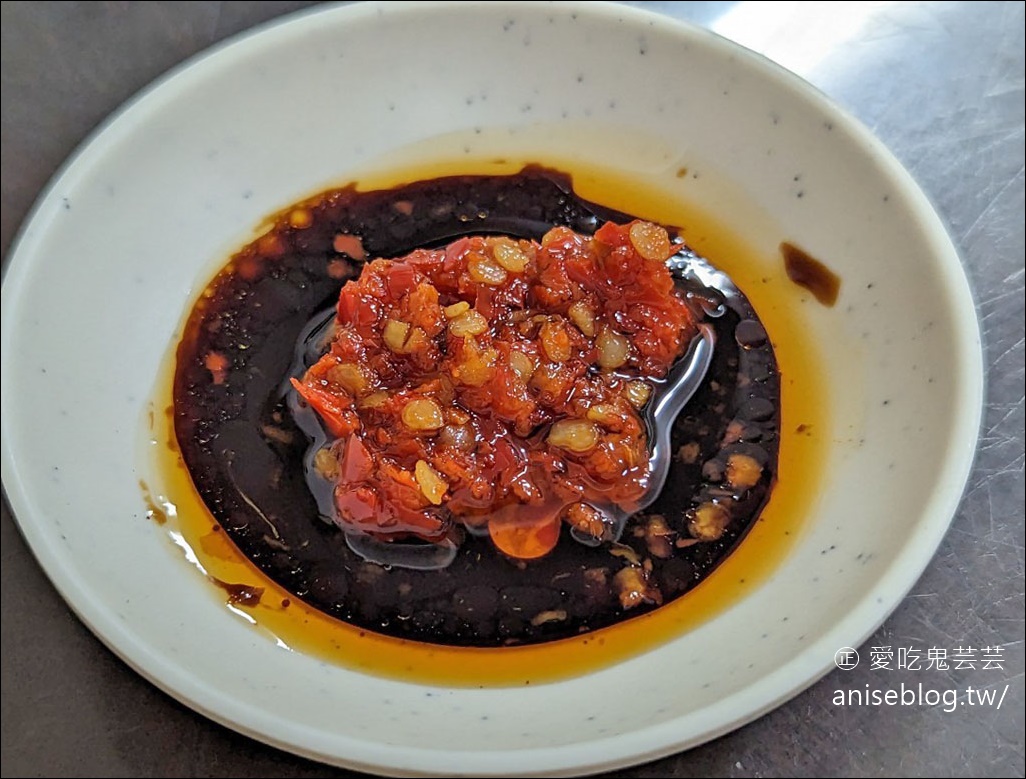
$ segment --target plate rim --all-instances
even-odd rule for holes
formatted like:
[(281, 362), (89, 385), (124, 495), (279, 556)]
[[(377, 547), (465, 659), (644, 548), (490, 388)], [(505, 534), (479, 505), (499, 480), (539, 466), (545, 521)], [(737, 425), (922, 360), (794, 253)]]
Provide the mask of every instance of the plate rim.
[[(77, 587), (74, 567), (62, 564), (61, 555), (33, 519), (31, 492), (25, 489), (7, 431), (10, 408), (7, 399), (0, 399), (0, 465), (4, 494), (14, 522), (35, 560), (71, 610), (105, 646), (147, 681), (209, 719), (271, 746), (325, 763), (385, 775), (571, 776), (634, 765), (692, 748), (753, 721), (816, 683), (833, 668), (832, 657), (840, 634), (849, 642), (853, 626), (861, 626), (856, 645), (861, 645), (903, 601), (931, 561), (958, 510), (976, 458), (984, 407), (985, 364), (977, 308), (963, 261), (943, 219), (918, 184), (887, 147), (856, 118), (813, 85), (773, 61), (701, 26), (650, 11), (609, 2), (591, 3), (580, 1), (561, 3), (561, 8), (597, 17), (617, 17), (639, 24), (654, 24), (680, 38), (697, 37), (722, 52), (745, 57), (746, 64), (783, 85), (813, 107), (834, 117), (892, 180), (920, 223), (942, 275), (949, 308), (957, 314), (955, 333), (960, 370), (955, 395), (962, 410), (948, 434), (946, 456), (912, 535), (878, 582), (845, 617), (787, 663), (760, 677), (758, 681), (696, 712), (613, 737), (598, 738), (555, 747), (453, 752), (358, 740), (348, 736), (302, 728), (306, 743), (272, 734), (289, 732), (277, 719), (256, 706), (219, 698), (201, 681), (188, 685), (190, 675), (161, 661), (128, 627), (119, 625), (111, 613)], [(314, 17), (329, 16), (331, 24), (344, 25), (375, 14), (398, 15), (456, 8), (465, 5), (457, 0), (425, 2), (371, 2), (311, 7), (269, 20), (216, 43), (180, 63), (131, 96), (83, 139), (41, 190), (10, 244), (2, 280), (3, 386), (8, 384), (10, 344), (18, 328), (11, 304), (36, 258), (31, 242), (46, 220), (44, 211), (60, 187), (103, 143), (116, 144), (120, 133), (131, 135), (131, 114), (168, 88), (189, 86), (187, 75), (231, 55), (231, 49), (255, 50), (272, 40), (267, 34), (291, 35)], [(678, 736), (682, 720), (699, 716), (716, 724), (687, 739)], [(548, 3), (489, 2), (490, 9), (550, 7)], [(586, 754), (599, 743), (616, 757), (597, 759)], [(330, 743), (348, 750), (322, 751)], [(520, 765), (524, 770), (499, 769), (505, 765)]]

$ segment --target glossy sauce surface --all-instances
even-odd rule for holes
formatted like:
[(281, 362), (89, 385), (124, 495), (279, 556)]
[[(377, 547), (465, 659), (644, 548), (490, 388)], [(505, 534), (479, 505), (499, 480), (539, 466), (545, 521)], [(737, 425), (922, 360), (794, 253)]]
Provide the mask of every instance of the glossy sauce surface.
[(831, 308), (836, 302), (840, 291), (841, 279), (823, 263), (799, 247), (789, 242), (785, 241), (780, 244), (780, 251), (784, 259), (784, 265), (788, 278), (797, 285), (810, 291), (819, 303)]
[[(415, 572), (388, 571), (371, 573), (368, 563), (345, 556), (348, 550), (329, 546), (328, 556), (312, 566), (313, 573), (283, 575), (281, 570), (275, 570), (275, 559), (282, 560), (284, 550), (275, 547), (288, 543), (282, 530), (280, 506), (258, 493), (259, 501), (236, 483), (245, 477), (229, 469), (227, 485), (214, 479), (198, 485), (217, 516), (220, 511), (228, 534), (209, 531), (199, 535), (200, 546), (210, 559), (239, 565), (240, 559), (229, 560), (232, 546), (226, 535), (247, 552), (250, 560), (286, 587), (264, 597), (254, 612), (274, 612), (274, 619), (263, 613), (258, 621), (277, 635), (289, 634), (290, 644), (319, 646), (330, 654), (343, 653), (349, 663), (382, 673), (441, 679), (456, 676), (469, 683), (480, 676), (481, 683), (510, 683), (557, 676), (581, 670), (589, 663), (604, 663), (639, 649), (701, 619), (710, 612), (712, 604), (707, 597), (704, 607), (697, 599), (687, 612), (669, 607), (621, 626), (639, 625), (636, 631), (607, 630), (590, 637), (586, 635), (547, 646), (508, 648), (499, 653), (505, 659), (497, 668), (492, 661), (475, 669), (475, 658), (489, 655), (489, 651), (422, 646), (405, 641), (390, 642), (388, 638), (368, 632), (349, 633), (344, 627), (322, 616), (289, 594), (296, 594), (329, 612), (372, 630), (393, 632), (399, 636), (435, 641), (446, 640), (455, 644), (483, 643), (504, 644), (546, 640), (593, 630), (642, 612), (644, 607), (626, 615), (604, 591), (589, 599), (588, 587), (595, 579), (584, 572), (605, 568), (609, 577), (621, 561), (636, 556), (652, 560), (645, 538), (637, 536), (624, 537), (624, 548), (613, 554), (568, 543), (527, 572), (494, 555), (493, 566), (479, 564), (486, 556), (477, 548), (462, 568), (457, 563), (442, 576), (433, 589)], [(775, 407), (775, 401), (751, 392), (736, 394), (737, 382), (729, 385), (724, 374), (737, 373), (736, 364), (768, 343), (750, 308), (743, 301), (734, 303), (734, 315), (720, 319), (721, 339), (729, 345), (722, 351), (709, 384), (686, 411), (677, 432), (681, 448), (689, 451), (681, 457), (677, 476), (652, 512), (679, 523), (701, 490), (723, 490), (722, 479), (716, 480), (714, 468), (705, 465), (718, 459), (721, 468), (731, 452), (724, 448), (750, 445), (742, 437), (725, 445), (727, 424), (738, 418), (755, 426), (746, 435), (760, 442), (760, 451), (773, 446), (774, 430), (765, 431), (776, 424), (776, 414), (759, 401), (768, 400)], [(667, 561), (655, 558), (658, 581), (669, 600), (694, 586), (722, 557), (748, 526), (739, 522), (719, 542), (684, 546)], [(279, 382), (256, 387), (257, 395), (266, 390), (260, 422), (259, 445), (250, 447), (255, 451), (273, 449), (286, 436), (263, 429), (269, 422), (280, 427), (284, 418), (279, 396), (273, 403), (268, 403), (284, 377), (278, 376)], [(768, 348), (769, 359), (754, 360), (741, 373), (748, 387), (753, 377), (762, 385), (774, 372)], [(558, 215), (542, 215), (542, 219), (568, 218), (590, 223), (591, 214), (573, 213), (568, 204), (569, 193), (553, 194), (552, 202), (558, 204)], [(740, 576), (735, 583), (743, 586), (766, 567), (767, 540), (763, 540), (762, 556), (748, 561), (748, 577)], [(356, 600), (339, 593), (340, 583), (325, 567), (338, 563), (340, 555), (347, 574), (345, 585)], [(547, 652), (545, 669), (523, 666), (524, 652)], [(422, 594), (427, 590), (433, 593), (427, 607), (422, 599), (414, 609), (403, 603), (404, 594)], [(298, 474), (281, 470), (276, 482), (296, 485), (293, 497), (301, 495)], [(459, 658), (460, 667), (445, 669), (429, 659), (440, 654)], [(766, 493), (764, 489), (751, 491), (748, 521), (754, 516)], [(227, 463), (238, 461), (231, 455), (245, 448), (238, 444), (220, 449)], [(534, 621), (533, 616), (560, 610), (568, 613), (559, 619)], [(818, 415), (809, 408), (803, 430), (807, 439)], [(794, 524), (789, 529), (781, 524), (774, 535), (778, 544), (792, 534)], [(552, 187), (552, 176), (531, 174), (534, 184)], [(262, 509), (258, 513), (244, 500), (225, 498), (233, 489)], [(330, 536), (330, 526), (313, 524), (313, 537)], [(394, 590), (382, 597), (382, 576), (395, 581)], [(241, 436), (237, 425), (225, 424), (219, 431)], [(309, 300), (314, 299), (321, 288), (309, 282)], [(248, 297), (237, 290), (224, 299), (239, 300)], [(650, 621), (665, 614), (663, 631)], [(643, 621), (649, 621), (645, 640), (639, 641)], [(533, 204), (545, 199), (533, 191), (528, 197)], [(573, 651), (567, 645), (577, 645), (576, 660), (569, 660)], [(177, 419), (179, 440), (183, 439), (182, 421)], [(252, 515), (246, 519), (240, 505), (249, 507)], [(246, 403), (259, 409), (261, 403), (254, 398)], [(242, 395), (252, 396), (254, 388), (251, 384)], [(305, 447), (305, 440), (299, 440), (297, 454)], [(288, 611), (292, 616), (284, 621), (278, 618)], [(568, 182), (563, 180), (556, 189), (566, 189)], [(191, 343), (188, 330), (182, 346)], [(692, 442), (698, 444), (698, 455), (693, 454)], [(565, 654), (567, 662), (559, 663), (559, 654)], [(590, 652), (580, 653), (585, 646), (594, 647)], [(487, 232), (474, 224), (473, 232)], [(418, 610), (428, 616), (416, 620)], [(279, 344), (279, 359), (286, 348)], [(260, 548), (254, 554), (254, 538)], [(361, 606), (360, 597), (370, 593)], [(181, 482), (181, 473), (171, 474)], [(602, 554), (601, 560), (587, 557)], [(204, 440), (202, 435), (187, 440)], [(297, 318), (297, 330), (304, 323)], [(532, 583), (525, 584), (525, 573)], [(345, 646), (355, 638), (357, 644)], [(574, 206), (584, 208), (580, 200)], [(207, 518), (206, 527), (214, 527)], [(738, 587), (730, 588), (736, 596)], [(334, 286), (329, 280), (324, 287)]]

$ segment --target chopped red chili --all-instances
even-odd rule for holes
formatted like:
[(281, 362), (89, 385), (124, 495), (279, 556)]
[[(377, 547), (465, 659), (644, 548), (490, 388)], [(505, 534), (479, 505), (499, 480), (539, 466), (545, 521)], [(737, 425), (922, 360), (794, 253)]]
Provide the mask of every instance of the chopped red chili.
[(643, 221), (621, 226), (608, 222), (590, 238), (557, 226), (538, 243), (501, 237), (463, 237), (441, 250), (417, 250), (399, 260), (378, 259), (365, 265), (360, 278), (343, 286), (337, 307), (336, 332), (326, 354), (293, 386), (319, 416), (334, 442), (329, 446), (340, 467), (332, 470), (338, 525), (386, 540), (412, 536), (440, 542), (459, 524), (487, 530), (500, 550), (516, 558), (539, 557), (558, 543), (560, 524), (578, 504), (630, 506), (645, 490), (649, 460), (645, 428), (639, 412), (651, 394), (644, 382), (664, 377), (694, 333), (694, 322), (663, 261), (674, 251), (664, 229)]

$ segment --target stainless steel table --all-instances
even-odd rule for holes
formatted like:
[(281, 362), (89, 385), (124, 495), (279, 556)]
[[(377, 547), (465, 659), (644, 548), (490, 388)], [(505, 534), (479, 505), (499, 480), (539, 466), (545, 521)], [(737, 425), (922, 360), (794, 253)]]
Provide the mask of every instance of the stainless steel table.
[[(864, 3), (641, 2), (636, 5), (697, 22), (766, 54), (811, 81), (866, 123), (915, 175), (949, 224), (974, 286), (985, 338), (988, 385), (986, 413), (975, 470), (952, 529), (914, 591), (863, 649), (879, 646), (1002, 648), (1003, 669), (969, 673), (892, 671), (886, 686), (924, 682), (937, 690), (962, 689), (956, 711), (930, 705), (841, 707), (833, 704), (834, 691), (881, 685), (866, 662), (847, 674), (837, 671), (766, 717), (709, 745), (620, 774), (626, 776), (961, 776), (1022, 776), (1024, 771), (1024, 538), (1024, 4), (1020, 2)], [(100, 644), (72, 615), (38, 568), (4, 505), (2, 526), (2, 775), (221, 776), (327, 776), (347, 773), (305, 761), (236, 735), (184, 708), (137, 676)], [(5, 255), (20, 222), (51, 174), (97, 123), (153, 78), (214, 42), (309, 2), (4, 2), (2, 6), (2, 237)], [(966, 683), (1006, 693), (1001, 704), (966, 706)]]

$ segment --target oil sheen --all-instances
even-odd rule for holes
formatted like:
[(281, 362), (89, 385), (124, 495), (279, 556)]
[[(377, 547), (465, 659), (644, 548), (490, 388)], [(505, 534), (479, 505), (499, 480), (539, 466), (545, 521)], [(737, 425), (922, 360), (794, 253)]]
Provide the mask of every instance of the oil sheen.
[[(307, 447), (283, 403), (274, 403), (274, 389), (286, 376), (268, 376), (264, 386), (237, 398), (238, 414), (258, 423), (217, 430), (229, 443), (215, 451), (270, 451), (266, 442), (249, 438), (257, 427), (277, 442), (278, 461), (266, 456), (236, 470), (222, 467), (220, 483), (196, 472), (195, 431), (174, 416), (184, 387), (182, 370), (174, 379), (176, 363), (196, 340), (196, 314), (184, 324), (177, 353), (169, 355), (148, 416), (150, 468), (146, 486), (151, 516), (191, 548), (215, 595), (284, 645), (370, 673), (433, 683), (488, 686), (542, 683), (599, 668), (686, 633), (755, 587), (785, 559), (814, 495), (825, 442), (827, 408), (793, 288), (781, 266), (775, 270), (713, 217), (683, 199), (615, 171), (573, 164), (561, 166), (572, 180), (573, 193), (551, 203), (577, 230), (588, 231), (587, 214), (573, 212), (575, 204), (597, 204), (608, 218), (627, 214), (678, 227), (689, 245), (729, 274), (748, 299), (718, 323), (724, 349), (704, 391), (682, 415), (675, 442), (700, 445), (696, 468), (684, 464), (653, 512), (678, 517), (695, 490), (704, 489), (701, 463), (716, 457), (723, 426), (738, 415), (738, 406), (753, 395), (725, 385), (732, 375), (744, 384), (758, 373), (773, 373), (762, 399), (774, 407), (765, 434), (752, 435), (772, 460), (772, 481), (748, 495), (747, 518), (720, 542), (672, 559), (677, 570), (665, 572), (666, 604), (643, 613), (597, 604), (589, 611), (585, 592), (569, 583), (539, 587), (536, 583), (560, 581), (561, 572), (600, 568), (610, 562), (567, 538), (550, 558), (532, 570), (520, 570), (494, 554), (481, 566), (483, 549), (469, 548), (455, 571), (453, 609), (458, 619), (441, 612), (424, 619), (424, 608), (403, 610), (403, 597), (432, 584), (420, 577), (333, 555), (330, 546), (304, 564), (325, 569), (289, 578), (289, 566), (296, 567), (280, 534), (283, 506), (266, 497), (269, 474), (306, 522), (321, 522), (295, 456)], [(442, 204), (455, 197), (448, 176), (514, 176), (522, 168), (522, 160), (461, 161), (359, 180), (356, 196), (410, 181), (430, 181), (427, 196)], [(463, 234), (499, 232), (535, 238), (554, 217), (519, 205), (514, 220), (490, 225), (477, 202), (449, 204), (465, 211)], [(304, 289), (294, 319), (293, 332), (336, 294), (341, 283), (359, 269), (337, 265), (319, 289)], [(285, 327), (277, 343), (272, 335), (245, 347), (265, 351), (267, 366), (293, 362), (296, 334)], [(527, 623), (561, 597), (583, 604), (572, 617), (534, 626), (514, 622), (519, 611)], [(379, 599), (363, 597), (364, 607), (332, 608), (361, 585), (366, 593), (390, 592)], [(225, 269), (228, 274), (246, 273), (244, 252)], [(288, 218), (287, 210), (263, 226), (268, 236)], [(241, 497), (246, 526), (231, 519)], [(196, 311), (212, 304), (209, 290), (197, 300)], [(770, 339), (744, 338), (760, 332), (751, 322), (759, 321)], [(330, 571), (331, 562), (348, 569), (344, 580)], [(514, 592), (503, 621), (503, 592)], [(324, 524), (315, 535), (330, 539), (333, 529)], [(431, 235), (436, 245), (457, 235)], [(475, 623), (475, 610), (491, 615)], [(178, 439), (187, 433), (185, 455)], [(368, 254), (379, 254), (370, 240)]]

